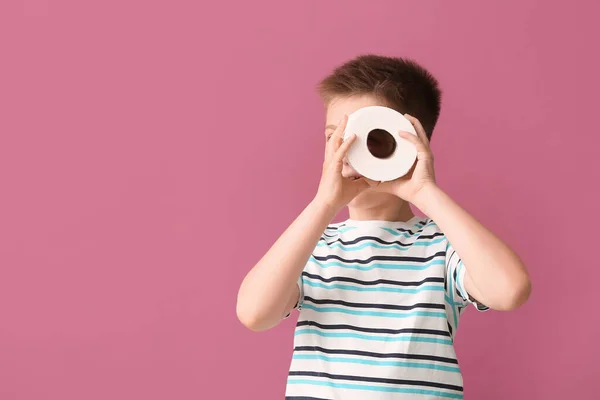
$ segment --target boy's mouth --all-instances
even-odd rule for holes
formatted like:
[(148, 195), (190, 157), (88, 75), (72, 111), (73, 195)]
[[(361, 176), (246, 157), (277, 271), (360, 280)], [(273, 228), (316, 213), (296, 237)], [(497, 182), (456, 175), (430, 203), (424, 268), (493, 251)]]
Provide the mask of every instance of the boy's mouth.
[(355, 172), (353, 172), (349, 174), (346, 174), (345, 178), (352, 180), (357, 180), (363, 178), (363, 176)]
[(345, 161), (344, 162), (344, 170), (342, 175), (346, 178), (352, 180), (357, 180), (363, 177), (362, 176), (357, 172)]

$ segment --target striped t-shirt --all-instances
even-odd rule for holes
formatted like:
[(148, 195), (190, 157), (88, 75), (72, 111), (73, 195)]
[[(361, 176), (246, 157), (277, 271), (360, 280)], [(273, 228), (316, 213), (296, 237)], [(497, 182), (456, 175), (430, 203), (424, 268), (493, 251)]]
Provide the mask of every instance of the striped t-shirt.
[[(286, 390), (286, 400), (419, 399), (463, 399), (462, 379), (453, 344), (460, 314), (471, 301), (464, 288), (465, 267), (445, 236), (433, 221), (416, 217), (407, 222), (363, 221), (350, 220), (329, 226), (320, 239), (299, 280), (301, 297), (298, 306), (300, 313), (295, 333), (293, 354)], [(485, 306), (475, 303), (478, 309), (485, 310)]]

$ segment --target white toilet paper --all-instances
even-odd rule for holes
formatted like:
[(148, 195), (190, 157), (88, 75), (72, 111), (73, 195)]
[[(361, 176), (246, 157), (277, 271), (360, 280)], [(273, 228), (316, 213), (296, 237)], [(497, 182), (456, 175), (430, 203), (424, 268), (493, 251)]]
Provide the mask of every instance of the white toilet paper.
[[(347, 154), (348, 163), (362, 176), (375, 181), (389, 181), (394, 180), (408, 173), (416, 160), (417, 152), (414, 145), (398, 135), (398, 131), (405, 131), (416, 135), (416, 131), (410, 121), (400, 113), (388, 107), (376, 106), (360, 108), (349, 116), (343, 139), (354, 133), (357, 137)], [(395, 141), (395, 150), (388, 158), (379, 158), (373, 155), (367, 145), (368, 134), (376, 129), (384, 130), (389, 133)]]

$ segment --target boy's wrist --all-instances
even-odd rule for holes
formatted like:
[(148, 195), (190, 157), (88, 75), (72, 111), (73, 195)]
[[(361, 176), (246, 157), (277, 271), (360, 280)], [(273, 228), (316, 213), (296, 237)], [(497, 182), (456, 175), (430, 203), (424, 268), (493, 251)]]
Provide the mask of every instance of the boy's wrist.
[(326, 202), (321, 200), (317, 196), (309, 203), (308, 208), (312, 209), (315, 214), (323, 217), (328, 220), (328, 224), (336, 216), (340, 209), (337, 209)]
[(433, 182), (421, 188), (415, 195), (411, 203), (429, 217), (431, 217), (430, 213), (434, 212), (434, 208), (436, 203), (439, 196), (444, 191), (435, 183)]

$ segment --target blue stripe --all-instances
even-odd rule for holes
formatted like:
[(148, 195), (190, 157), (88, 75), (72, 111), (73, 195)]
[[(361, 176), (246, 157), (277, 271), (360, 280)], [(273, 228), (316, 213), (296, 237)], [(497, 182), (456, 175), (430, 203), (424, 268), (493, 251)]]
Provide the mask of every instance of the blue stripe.
[(460, 373), (460, 369), (458, 367), (454, 367), (425, 363), (406, 362), (398, 361), (385, 361), (345, 357), (330, 357), (325, 355), (315, 354), (295, 354), (292, 359), (303, 360), (316, 360), (314, 359), (335, 363), (348, 363), (370, 365), (377, 366), (400, 367), (422, 369), (429, 369)]
[(431, 266), (438, 265), (445, 265), (445, 260), (435, 260), (425, 263), (418, 264), (414, 265), (406, 264), (388, 264), (378, 263), (367, 265), (351, 264), (347, 264), (336, 261), (328, 262), (320, 262), (316, 260), (312, 255), (309, 259), (309, 261), (318, 265), (323, 268), (333, 267), (337, 267), (361, 270), (362, 271), (367, 271), (378, 268), (382, 269), (403, 270), (422, 270), (426, 269)]
[(458, 320), (456, 311), (456, 307), (454, 301), (454, 287), (453, 272), (450, 267), (447, 267), (447, 272), (449, 279), (448, 291), (450, 292), (447, 298), (447, 300), (449, 300), (453, 313), (454, 321), (454, 329), (456, 330), (458, 326)]
[(346, 226), (344, 227), (338, 228), (338, 232), (342, 233), (355, 229), (355, 227), (351, 226)]
[(432, 337), (400, 336), (388, 336), (366, 335), (349, 332), (322, 332), (313, 328), (298, 329), (293, 336), (296, 336), (310, 334), (314, 334), (318, 336), (332, 338), (351, 338), (376, 341), (391, 342), (413, 342), (432, 343), (448, 345), (452, 345), (452, 341), (449, 339), (445, 339)]
[(327, 246), (331, 248), (339, 248), (349, 252), (352, 251), (358, 251), (368, 247), (372, 248), (383, 249), (396, 249), (402, 251), (406, 251), (410, 249), (410, 246), (427, 246), (435, 244), (440, 243), (447, 240), (443, 237), (429, 241), (417, 241), (413, 243), (407, 243), (408, 246), (404, 247), (397, 244), (381, 245), (383, 244), (366, 242), (356, 246), (351, 247), (338, 243), (329, 244), (324, 241), (319, 241), (316, 247), (322, 247)]
[(371, 391), (401, 393), (442, 397), (456, 399), (463, 399), (464, 397), (462, 393), (455, 393), (431, 390), (411, 388), (387, 386), (366, 385), (334, 382), (328, 381), (323, 381), (308, 379), (295, 379), (291, 378), (286, 382), (291, 385), (299, 384), (300, 385), (307, 385), (326, 386), (341, 389), (351, 389)]
[(398, 293), (417, 294), (423, 291), (444, 291), (444, 287), (432, 285), (420, 286), (414, 289), (394, 287), (380, 286), (368, 287), (370, 286), (356, 286), (341, 284), (332, 284), (328, 285), (318, 282), (313, 282), (307, 277), (302, 281), (307, 285), (313, 287), (327, 289), (329, 290), (336, 289), (363, 292), (391, 292)]
[(368, 316), (374, 316), (398, 318), (406, 318), (416, 316), (436, 317), (441, 318), (446, 318), (446, 314), (442, 312), (417, 311), (398, 313), (378, 311), (367, 311), (350, 309), (335, 307), (317, 307), (311, 304), (304, 302), (302, 308), (305, 309), (309, 309), (318, 312), (337, 312), (346, 314)]

